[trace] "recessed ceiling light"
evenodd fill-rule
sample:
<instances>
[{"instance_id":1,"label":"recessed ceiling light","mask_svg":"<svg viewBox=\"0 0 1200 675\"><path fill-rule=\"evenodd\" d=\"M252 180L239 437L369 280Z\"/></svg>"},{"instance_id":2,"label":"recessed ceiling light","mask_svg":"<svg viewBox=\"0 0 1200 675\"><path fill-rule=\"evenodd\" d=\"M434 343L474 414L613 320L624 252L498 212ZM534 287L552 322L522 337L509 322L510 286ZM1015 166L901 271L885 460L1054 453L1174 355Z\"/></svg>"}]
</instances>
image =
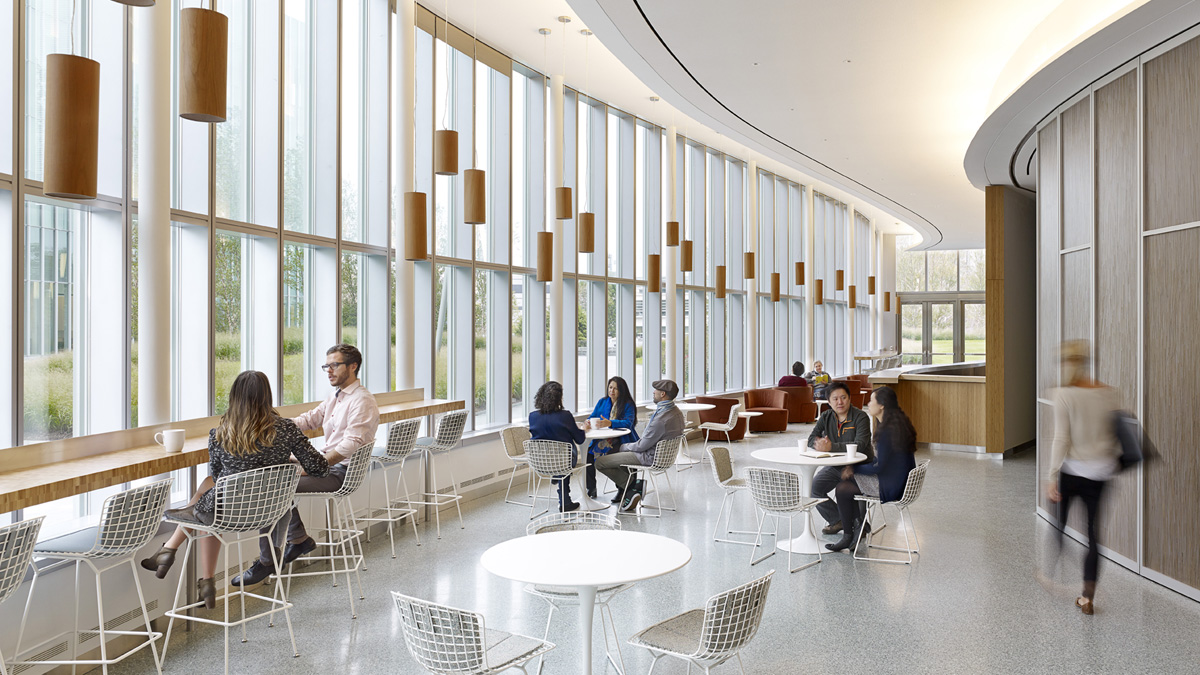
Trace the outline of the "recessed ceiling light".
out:
<instances>
[{"instance_id":1,"label":"recessed ceiling light","mask_svg":"<svg viewBox=\"0 0 1200 675\"><path fill-rule=\"evenodd\" d=\"M843 61L845 62L843 63L849 63L853 62L849 59L847 59Z\"/></svg>"},{"instance_id":2,"label":"recessed ceiling light","mask_svg":"<svg viewBox=\"0 0 1200 675\"><path fill-rule=\"evenodd\" d=\"M758 62L754 62L753 64L754 66L758 66L759 64Z\"/></svg>"}]
</instances>

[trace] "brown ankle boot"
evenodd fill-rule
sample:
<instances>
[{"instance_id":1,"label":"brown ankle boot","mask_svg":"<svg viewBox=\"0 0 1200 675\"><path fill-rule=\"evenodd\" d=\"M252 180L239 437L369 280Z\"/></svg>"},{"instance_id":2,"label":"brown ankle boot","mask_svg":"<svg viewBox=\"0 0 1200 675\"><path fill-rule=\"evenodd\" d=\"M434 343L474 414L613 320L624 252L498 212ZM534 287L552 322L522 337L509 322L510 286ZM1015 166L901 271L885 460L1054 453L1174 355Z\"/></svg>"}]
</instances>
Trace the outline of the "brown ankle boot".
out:
<instances>
[{"instance_id":1,"label":"brown ankle boot","mask_svg":"<svg viewBox=\"0 0 1200 675\"><path fill-rule=\"evenodd\" d=\"M197 583L197 597L203 601L206 608L210 610L215 609L216 605L216 594L215 583L212 578L200 578Z\"/></svg>"},{"instance_id":2,"label":"brown ankle boot","mask_svg":"<svg viewBox=\"0 0 1200 675\"><path fill-rule=\"evenodd\" d=\"M175 560L176 550L163 546L160 550L151 557L141 560L140 564L144 569L155 572L156 578L160 579L164 579Z\"/></svg>"}]
</instances>

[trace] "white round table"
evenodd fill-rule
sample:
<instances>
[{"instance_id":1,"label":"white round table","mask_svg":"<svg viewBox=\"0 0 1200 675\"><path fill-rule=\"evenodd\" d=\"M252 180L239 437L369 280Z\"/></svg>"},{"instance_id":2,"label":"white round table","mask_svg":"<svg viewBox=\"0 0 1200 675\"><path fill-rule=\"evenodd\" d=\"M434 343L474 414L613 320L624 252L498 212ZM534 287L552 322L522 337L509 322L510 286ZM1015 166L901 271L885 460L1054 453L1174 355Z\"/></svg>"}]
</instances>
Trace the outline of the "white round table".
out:
<instances>
[{"instance_id":1,"label":"white round table","mask_svg":"<svg viewBox=\"0 0 1200 675\"><path fill-rule=\"evenodd\" d=\"M579 595L579 627L582 646L582 661L579 673L592 674L592 639L595 598L598 588L640 581L667 574L686 565L691 560L691 553L687 546L670 538L642 532L611 530L575 530L525 536L495 545L482 554L480 562L484 569L497 576L525 583L576 588Z\"/></svg>"},{"instance_id":2,"label":"white round table","mask_svg":"<svg viewBox=\"0 0 1200 675\"><path fill-rule=\"evenodd\" d=\"M761 416L763 413L759 411L743 411L738 413L738 417L747 419L746 430L744 434L744 438L755 438L756 436L749 430L749 419L754 417Z\"/></svg>"},{"instance_id":3,"label":"white round table","mask_svg":"<svg viewBox=\"0 0 1200 675\"><path fill-rule=\"evenodd\" d=\"M684 414L686 427L686 417L689 412L695 412L711 410L717 407L713 404L680 402L675 404L678 409ZM691 465L700 463L700 460L691 457L685 451L681 451L677 457L676 461L676 465ZM644 407L648 410L653 411L657 409L657 404L649 404Z\"/></svg>"},{"instance_id":4,"label":"white round table","mask_svg":"<svg viewBox=\"0 0 1200 675\"><path fill-rule=\"evenodd\" d=\"M800 484L802 496L807 499L811 497L810 490L816 468L826 466L842 466L859 463L867 459L865 454L858 452L851 457L843 453L824 458L815 458L802 455L799 447L794 446L767 448L754 451L750 454L755 460L774 463L798 465L801 477ZM778 543L779 549L795 553L816 554L820 552L821 543L809 529L808 518L803 518L802 523L802 534L791 540L783 540Z\"/></svg>"},{"instance_id":5,"label":"white round table","mask_svg":"<svg viewBox=\"0 0 1200 675\"><path fill-rule=\"evenodd\" d=\"M585 429L585 437L590 440L601 439L610 439L628 435L631 431L628 429L614 429L610 427L601 429ZM613 505L593 499L586 493L586 485L583 494L579 501L581 509L587 511L600 511L611 507Z\"/></svg>"}]
</instances>

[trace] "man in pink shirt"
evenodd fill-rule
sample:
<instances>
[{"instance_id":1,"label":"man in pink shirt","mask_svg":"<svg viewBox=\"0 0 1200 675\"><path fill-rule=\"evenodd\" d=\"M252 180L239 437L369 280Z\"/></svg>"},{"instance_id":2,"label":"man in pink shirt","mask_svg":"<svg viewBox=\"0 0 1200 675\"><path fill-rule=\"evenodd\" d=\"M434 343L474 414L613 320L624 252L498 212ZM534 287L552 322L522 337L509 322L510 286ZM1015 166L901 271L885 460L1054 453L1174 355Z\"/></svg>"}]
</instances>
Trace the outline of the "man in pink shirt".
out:
<instances>
[{"instance_id":1,"label":"man in pink shirt","mask_svg":"<svg viewBox=\"0 0 1200 675\"><path fill-rule=\"evenodd\" d=\"M358 448L374 441L379 421L378 409L374 396L357 380L363 359L360 351L352 345L338 344L327 350L326 363L322 366L334 391L314 409L295 418L295 422L301 431L323 429L325 441L322 451L330 467L327 476L318 477L302 474L296 492L332 492L340 488L345 478L348 460ZM293 507L287 527L287 544L280 562L286 565L317 548L315 540L307 534L298 510ZM258 584L275 571L267 538L260 538L260 558L243 575L230 581L234 586ZM276 540L282 531L283 519L274 530Z\"/></svg>"}]
</instances>

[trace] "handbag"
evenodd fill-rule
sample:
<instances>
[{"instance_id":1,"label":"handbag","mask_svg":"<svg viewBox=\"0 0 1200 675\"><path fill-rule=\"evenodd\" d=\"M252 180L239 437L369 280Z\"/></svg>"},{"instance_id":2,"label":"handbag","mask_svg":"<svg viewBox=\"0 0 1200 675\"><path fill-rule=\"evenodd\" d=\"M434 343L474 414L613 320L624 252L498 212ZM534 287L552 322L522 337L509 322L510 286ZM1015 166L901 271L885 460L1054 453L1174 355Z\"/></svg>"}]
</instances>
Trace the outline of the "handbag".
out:
<instances>
[{"instance_id":1,"label":"handbag","mask_svg":"<svg viewBox=\"0 0 1200 675\"><path fill-rule=\"evenodd\" d=\"M1119 458L1120 468L1123 471L1128 469L1143 461L1144 457L1143 448L1143 434L1140 423L1130 412L1122 410L1116 410L1113 414L1113 431L1120 447L1121 453Z\"/></svg>"}]
</instances>

